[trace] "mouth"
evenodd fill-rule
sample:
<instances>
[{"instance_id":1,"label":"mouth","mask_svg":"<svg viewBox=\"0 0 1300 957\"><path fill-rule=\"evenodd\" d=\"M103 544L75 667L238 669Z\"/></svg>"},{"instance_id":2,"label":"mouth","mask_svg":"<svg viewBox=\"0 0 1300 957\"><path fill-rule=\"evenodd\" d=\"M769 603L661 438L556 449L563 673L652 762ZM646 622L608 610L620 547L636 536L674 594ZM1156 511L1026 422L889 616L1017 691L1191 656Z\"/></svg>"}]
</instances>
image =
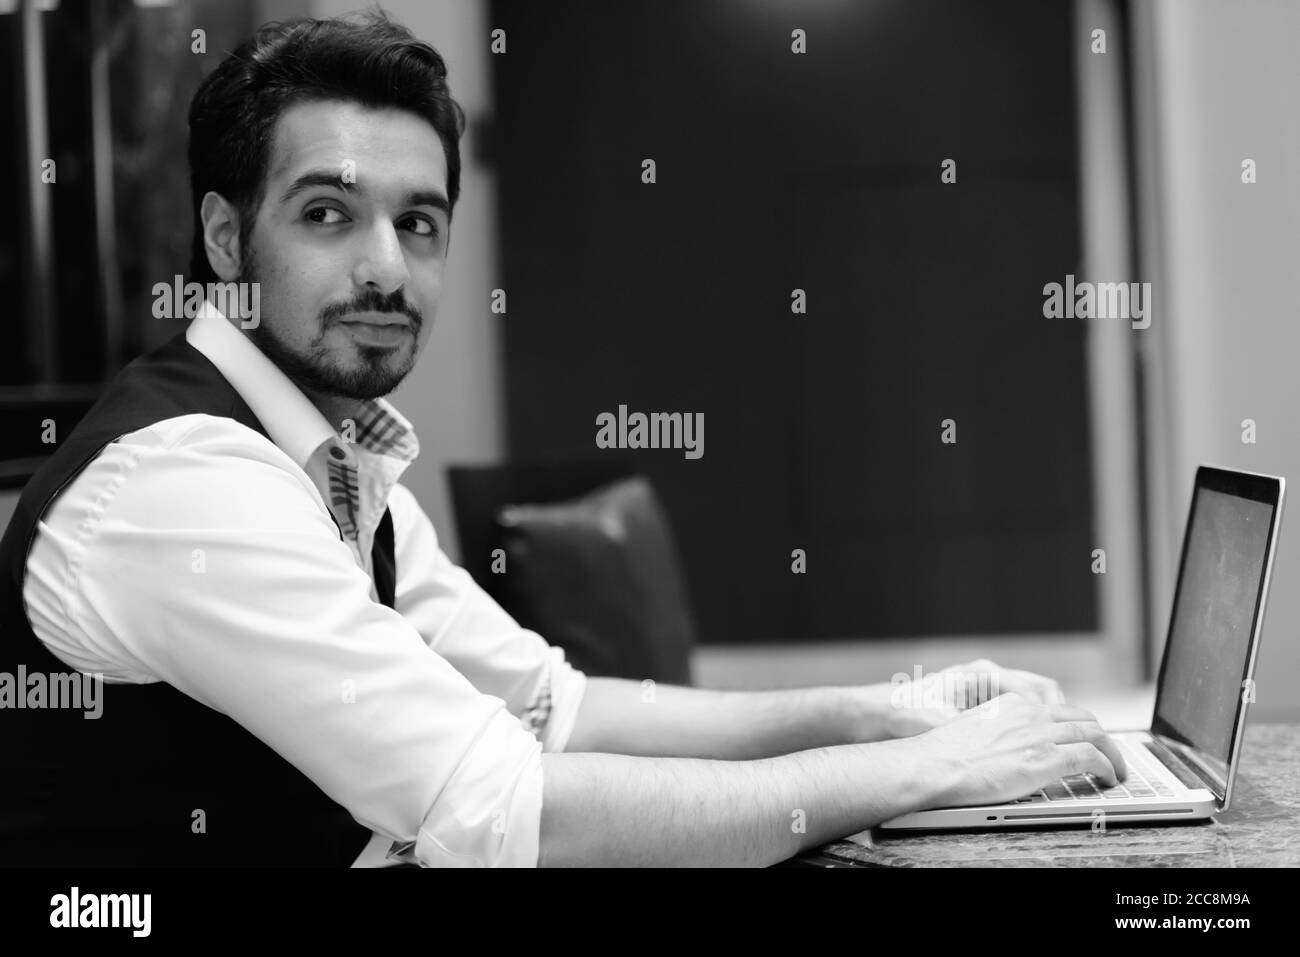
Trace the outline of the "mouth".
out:
<instances>
[{"instance_id":1,"label":"mouth","mask_svg":"<svg viewBox=\"0 0 1300 957\"><path fill-rule=\"evenodd\" d=\"M388 348L395 348L413 338L413 329L410 323L405 321L380 322L365 320L349 320L339 323L353 340L369 346Z\"/></svg>"},{"instance_id":2,"label":"mouth","mask_svg":"<svg viewBox=\"0 0 1300 957\"><path fill-rule=\"evenodd\" d=\"M411 323L409 319L403 316L388 314L367 313L340 320L344 325L362 325L378 327L410 327Z\"/></svg>"}]
</instances>

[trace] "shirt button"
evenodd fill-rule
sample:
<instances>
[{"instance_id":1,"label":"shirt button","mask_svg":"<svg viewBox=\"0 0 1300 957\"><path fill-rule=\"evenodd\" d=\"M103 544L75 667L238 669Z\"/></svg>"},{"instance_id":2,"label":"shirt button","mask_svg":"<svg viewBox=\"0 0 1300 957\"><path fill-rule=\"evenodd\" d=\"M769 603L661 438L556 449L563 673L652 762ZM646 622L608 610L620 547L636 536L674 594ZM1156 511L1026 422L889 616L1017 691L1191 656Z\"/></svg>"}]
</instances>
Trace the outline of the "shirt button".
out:
<instances>
[{"instance_id":1,"label":"shirt button","mask_svg":"<svg viewBox=\"0 0 1300 957\"><path fill-rule=\"evenodd\" d=\"M346 458L346 452L341 448L337 446L332 446L330 450L330 455L337 460L341 460Z\"/></svg>"}]
</instances>

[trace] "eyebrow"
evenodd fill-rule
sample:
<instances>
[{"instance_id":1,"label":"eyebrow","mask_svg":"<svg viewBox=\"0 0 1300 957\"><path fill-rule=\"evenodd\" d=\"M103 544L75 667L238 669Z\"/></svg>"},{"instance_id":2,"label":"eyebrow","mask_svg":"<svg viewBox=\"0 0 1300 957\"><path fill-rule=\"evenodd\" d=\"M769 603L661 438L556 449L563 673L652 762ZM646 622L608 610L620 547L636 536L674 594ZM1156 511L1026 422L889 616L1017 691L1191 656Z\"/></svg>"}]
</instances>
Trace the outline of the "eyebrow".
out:
<instances>
[{"instance_id":1,"label":"eyebrow","mask_svg":"<svg viewBox=\"0 0 1300 957\"><path fill-rule=\"evenodd\" d=\"M287 203L303 191L316 187L330 188L361 196L365 196L365 190L357 183L346 183L342 181L340 173L324 169L305 172L292 182L281 198L281 204ZM446 196L438 190L423 189L410 192L405 198L404 206L430 206L441 210L450 217L450 208Z\"/></svg>"}]
</instances>

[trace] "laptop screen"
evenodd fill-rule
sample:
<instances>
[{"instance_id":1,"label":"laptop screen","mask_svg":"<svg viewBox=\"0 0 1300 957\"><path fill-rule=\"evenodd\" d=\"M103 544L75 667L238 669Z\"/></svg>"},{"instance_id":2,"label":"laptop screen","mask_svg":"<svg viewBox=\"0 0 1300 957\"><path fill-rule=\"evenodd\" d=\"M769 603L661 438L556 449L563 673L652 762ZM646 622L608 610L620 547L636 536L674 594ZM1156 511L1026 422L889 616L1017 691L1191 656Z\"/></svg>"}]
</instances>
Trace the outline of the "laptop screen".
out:
<instances>
[{"instance_id":1,"label":"laptop screen","mask_svg":"<svg viewBox=\"0 0 1300 957\"><path fill-rule=\"evenodd\" d=\"M1198 472L1184 545L1168 639L1162 664L1152 730L1187 745L1220 782L1226 780L1251 656L1252 637L1263 596L1263 586L1280 487L1275 479L1202 468Z\"/></svg>"}]
</instances>

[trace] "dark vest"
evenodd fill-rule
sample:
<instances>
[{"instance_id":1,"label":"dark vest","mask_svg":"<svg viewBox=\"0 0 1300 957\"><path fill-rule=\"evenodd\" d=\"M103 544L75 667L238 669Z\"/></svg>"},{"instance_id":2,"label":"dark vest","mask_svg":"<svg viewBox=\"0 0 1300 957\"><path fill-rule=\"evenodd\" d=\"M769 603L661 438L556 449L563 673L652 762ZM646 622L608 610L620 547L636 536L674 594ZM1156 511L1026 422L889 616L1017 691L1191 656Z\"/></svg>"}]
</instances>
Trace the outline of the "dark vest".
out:
<instances>
[{"instance_id":1,"label":"dark vest","mask_svg":"<svg viewBox=\"0 0 1300 957\"><path fill-rule=\"evenodd\" d=\"M146 685L100 683L101 717L92 720L76 709L0 709L0 866L265 865L347 866L360 853L371 833L279 754L232 720L161 681ZM173 417L197 413L229 417L268 437L264 428L220 371L180 333L161 347L133 361L114 378L90 411L28 482L0 544L0 672L54 675L75 673L37 639L26 616L22 595L27 556L39 520L54 499L106 446L126 434ZM372 552L376 588L383 603L393 607L396 578L391 515L385 511Z\"/></svg>"}]
</instances>

